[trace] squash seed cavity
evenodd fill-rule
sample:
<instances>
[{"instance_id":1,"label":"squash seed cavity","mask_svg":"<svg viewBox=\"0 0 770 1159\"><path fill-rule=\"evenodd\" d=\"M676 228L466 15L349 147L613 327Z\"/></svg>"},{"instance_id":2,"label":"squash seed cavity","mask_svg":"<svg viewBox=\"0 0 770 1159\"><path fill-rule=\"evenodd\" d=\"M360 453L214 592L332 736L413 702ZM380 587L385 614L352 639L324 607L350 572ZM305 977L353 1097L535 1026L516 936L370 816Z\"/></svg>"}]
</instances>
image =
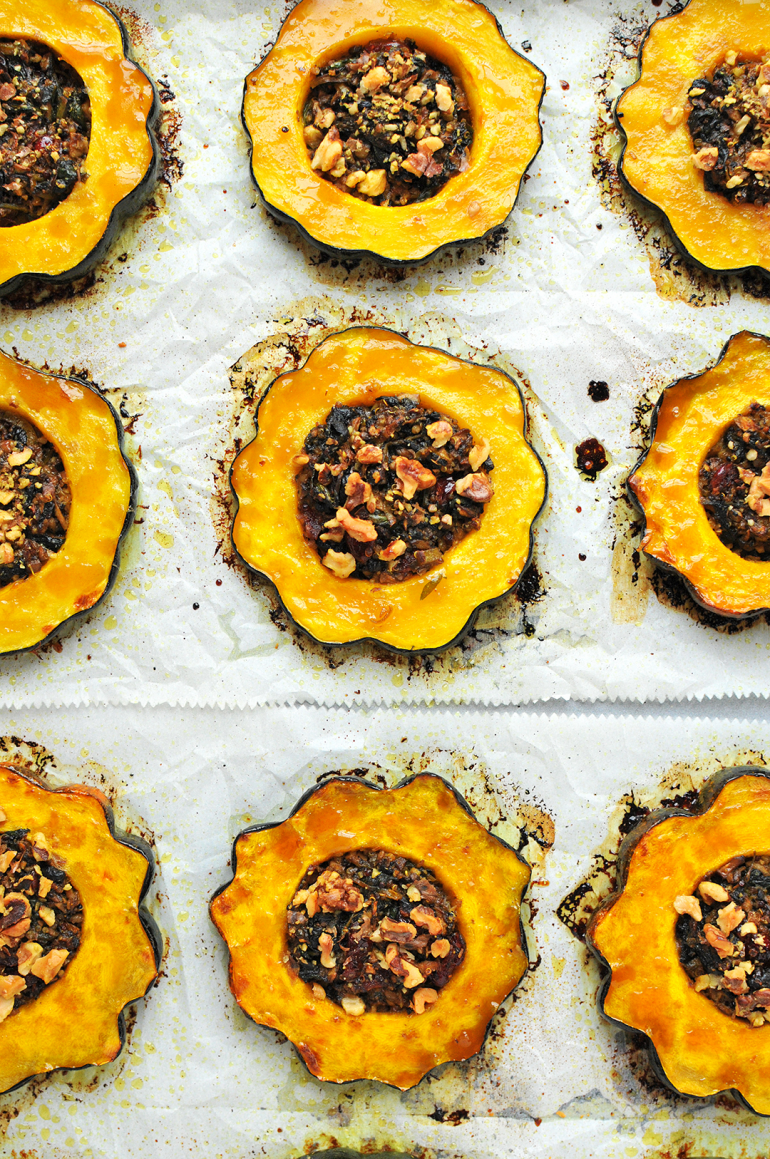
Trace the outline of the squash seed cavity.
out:
<instances>
[{"instance_id":1,"label":"squash seed cavity","mask_svg":"<svg viewBox=\"0 0 770 1159\"><path fill-rule=\"evenodd\" d=\"M719 440L708 452L699 474L700 497L712 528L723 543L744 558L770 561L770 411L754 401L749 408L729 425Z\"/></svg>"},{"instance_id":2,"label":"squash seed cavity","mask_svg":"<svg viewBox=\"0 0 770 1159\"><path fill-rule=\"evenodd\" d=\"M0 226L12 226L37 220L67 198L78 183L86 180L85 161L90 142L91 110L87 90L79 74L51 48L35 41L18 40L0 42Z\"/></svg>"},{"instance_id":3,"label":"squash seed cavity","mask_svg":"<svg viewBox=\"0 0 770 1159\"><path fill-rule=\"evenodd\" d=\"M21 830L0 832L0 1023L16 1009L34 1000L66 970L80 945L83 919L82 902L78 891L70 880L60 859L50 850L44 833Z\"/></svg>"},{"instance_id":4,"label":"squash seed cavity","mask_svg":"<svg viewBox=\"0 0 770 1159\"><path fill-rule=\"evenodd\" d=\"M287 912L290 963L301 979L310 985L316 998L328 998L353 1016L370 1011L402 1011L421 1014L438 1000L438 995L464 959L465 943L457 925L454 906L436 876L429 870L405 858L381 850L360 849L311 867L305 874Z\"/></svg>"},{"instance_id":5,"label":"squash seed cavity","mask_svg":"<svg viewBox=\"0 0 770 1159\"><path fill-rule=\"evenodd\" d=\"M752 855L735 857L704 878L692 895L677 896L674 904L677 914L676 934L680 960L694 986L728 1015L748 1021L752 1026L759 1027L770 1021L770 855Z\"/></svg>"},{"instance_id":6,"label":"squash seed cavity","mask_svg":"<svg viewBox=\"0 0 770 1159\"><path fill-rule=\"evenodd\" d=\"M344 192L381 206L403 206L432 197L452 176L467 169L473 133L467 97L457 76L445 65L422 52L414 42L393 39L355 47L348 54L315 70L310 95L303 112L304 138L312 168Z\"/></svg>"},{"instance_id":7,"label":"squash seed cavity","mask_svg":"<svg viewBox=\"0 0 770 1159\"><path fill-rule=\"evenodd\" d=\"M353 576L388 585L433 570L455 544L480 526L484 509L494 493L489 443L475 443L472 433L448 417L422 407L416 395L383 396L371 406L334 406L324 423L314 428L305 439L304 453L296 458L299 518L306 540L316 549L324 565L341 579Z\"/></svg>"},{"instance_id":8,"label":"squash seed cavity","mask_svg":"<svg viewBox=\"0 0 770 1159\"><path fill-rule=\"evenodd\" d=\"M62 461L55 447L30 422L0 410L0 588L37 572L64 544L68 526L71 502L71 493Z\"/></svg>"}]
</instances>

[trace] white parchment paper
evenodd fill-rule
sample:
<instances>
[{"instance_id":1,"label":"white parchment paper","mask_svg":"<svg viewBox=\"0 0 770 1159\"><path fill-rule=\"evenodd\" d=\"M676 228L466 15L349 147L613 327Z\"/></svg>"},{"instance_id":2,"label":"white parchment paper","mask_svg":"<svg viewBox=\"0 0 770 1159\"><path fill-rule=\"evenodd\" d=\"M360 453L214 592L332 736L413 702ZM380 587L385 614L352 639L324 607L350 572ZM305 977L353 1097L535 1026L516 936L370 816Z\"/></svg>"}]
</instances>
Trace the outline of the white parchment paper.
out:
<instances>
[{"instance_id":1,"label":"white parchment paper","mask_svg":"<svg viewBox=\"0 0 770 1159\"><path fill-rule=\"evenodd\" d=\"M185 170L124 233L87 294L26 311L0 304L0 341L34 362L87 370L135 420L130 441L141 479L139 522L129 536L119 583L103 606L61 634L62 649L0 660L4 704L145 704L252 705L272 701L315 701L329 704L437 702L522 703L552 698L656 700L765 693L770 629L763 621L728 635L660 602L633 557L632 513L620 493L643 440L635 425L636 408L675 377L701 369L716 357L727 336L744 327L765 330L767 308L733 280L695 282L677 262L661 265L659 230L642 241L626 215L614 212L618 193L591 173L598 156L613 156L612 134L595 144L597 123L608 120L604 103L634 76L634 34L666 9L649 1L617 8L601 0L495 0L490 4L514 47L526 42L549 79L542 115L546 141L495 252L482 243L429 263L399 281L368 261L351 270L322 258L255 204L239 112L243 77L278 29L283 9L277 2L255 7L242 0L138 0L131 22L141 59L176 95L165 111L182 119L177 148ZM249 438L254 407L231 383L228 369L257 344L263 354L262 385L327 332L353 323L384 324L466 356L517 368L525 378L534 441L550 472L550 499L538 525L535 560L541 579L542 598L523 607L514 596L484 614L465 644L429 662L388 658L366 647L330 652L302 643L267 591L224 562L228 549L221 495L236 436ZM573 448L588 435L600 438L611 464L593 484L576 473ZM610 401L595 405L586 392L592 379L609 382Z\"/></svg>"},{"instance_id":2,"label":"white parchment paper","mask_svg":"<svg viewBox=\"0 0 770 1159\"><path fill-rule=\"evenodd\" d=\"M5 717L6 731L55 754L49 776L90 781L117 792L117 817L153 832L159 867L150 903L168 944L160 982L139 1008L128 1046L118 1061L103 1069L58 1076L0 1101L0 1154L54 1157L208 1156L235 1159L264 1155L287 1159L315 1146L390 1147L435 1156L665 1159L670 1154L738 1158L768 1154L770 1125L725 1100L702 1103L669 1095L643 1081L639 1056L594 1007L600 971L554 912L590 870L596 850L606 852L617 841L618 801L632 789L639 801L661 792L661 783L696 786L717 768L770 757L770 736L766 722L596 712L580 717L441 710L346 712L297 707L234 712L127 708L13 712ZM519 846L534 868L525 918L532 968L476 1060L441 1067L404 1095L377 1083L325 1084L308 1075L289 1043L248 1021L227 989L225 949L206 916L209 894L227 879L231 839L246 823L284 818L299 795L327 771L365 768L387 784L424 768L444 774L466 795L482 820ZM27 752L17 739L11 752Z\"/></svg>"}]
</instances>

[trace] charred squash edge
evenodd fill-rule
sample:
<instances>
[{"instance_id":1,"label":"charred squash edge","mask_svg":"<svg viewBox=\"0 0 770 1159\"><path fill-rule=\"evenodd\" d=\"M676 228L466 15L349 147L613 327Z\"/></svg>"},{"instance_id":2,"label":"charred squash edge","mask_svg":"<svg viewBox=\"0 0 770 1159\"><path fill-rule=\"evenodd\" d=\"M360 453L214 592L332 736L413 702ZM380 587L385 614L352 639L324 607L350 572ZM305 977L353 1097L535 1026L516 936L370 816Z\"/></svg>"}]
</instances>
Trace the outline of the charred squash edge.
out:
<instances>
[{"instance_id":1,"label":"charred squash edge","mask_svg":"<svg viewBox=\"0 0 770 1159\"><path fill-rule=\"evenodd\" d=\"M483 235L466 238L455 238L439 245L425 256L415 259L390 258L366 249L349 249L337 247L318 240L297 219L273 206L265 196L255 176L253 164L254 142L247 123L245 109L249 75L262 64L273 49L272 43L244 80L241 110L241 122L249 143L249 169L253 185L264 207L274 218L295 228L306 242L332 257L341 260L361 260L368 257L379 263L396 268L415 269L454 247L483 241L508 221L518 202L526 175L541 151L544 137L540 115L546 91L546 73L526 56L514 49L505 36L499 20L481 0L474 0L478 7L483 9L493 18L498 34L516 56L525 61L539 72L543 82L540 96L536 109L540 126L540 142L521 175L516 195L509 210L499 222L489 228ZM276 36L276 42L291 14L290 12L283 20Z\"/></svg>"},{"instance_id":2,"label":"charred squash edge","mask_svg":"<svg viewBox=\"0 0 770 1159\"><path fill-rule=\"evenodd\" d=\"M155 856L149 843L142 838L116 828L113 809L100 792L93 792L93 796L97 799L104 813L111 837L116 843L135 850L145 858L148 865L138 899L138 916L152 949L157 974L150 982L144 994L126 1004L117 1017L120 1046L114 1058L118 1058L128 1040L124 1012L157 984L157 975L163 955L163 937L157 924L143 903L151 884L155 869ZM11 769L17 775L36 787L54 793L65 793L75 786L66 785L55 788L45 783L44 779L33 776L25 769L0 761L0 765ZM81 1067L58 1067L37 1075L31 1075L1 1092L2 1096L20 1089L37 1077L47 1077L60 1071L68 1072L89 1069L92 1064L87 1064ZM82 899L85 909L86 899Z\"/></svg>"},{"instance_id":3,"label":"charred squash edge","mask_svg":"<svg viewBox=\"0 0 770 1159\"><path fill-rule=\"evenodd\" d=\"M107 397L91 383L81 377L40 371L24 360L16 359L22 366L28 366L37 373L44 373L48 377L68 382L73 382L95 394L106 404L115 424L118 448L129 475L130 489L128 506L123 526L119 536L105 589L99 598L92 606L69 616L58 624L44 637L34 643L22 648L0 651L0 664L4 658L18 656L34 651L49 642L62 630L95 610L110 593L119 573L122 552L126 537L134 522L138 490L138 477L135 467L125 453L125 433L119 415Z\"/></svg>"},{"instance_id":4,"label":"charred squash edge","mask_svg":"<svg viewBox=\"0 0 770 1159\"><path fill-rule=\"evenodd\" d=\"M650 427L647 446L634 465L626 480L626 492L633 507L642 515L642 538L647 530L647 522L645 510L631 485L632 478L645 462L655 442L659 413L664 402L667 390L683 382L693 381L721 364L728 352L733 339L740 334L746 334L770 344L770 338L757 332L744 330L730 336L724 344L715 360L704 368L694 373L681 376L667 385L661 393L651 413ZM770 607L763 607L743 613L738 613L722 610L707 602L701 597L686 575L674 566L645 551L645 555L654 562L655 566L670 574L677 576L684 583L688 593L697 605L712 614L738 622L752 620L770 611ZM718 432L714 431L715 441Z\"/></svg>"},{"instance_id":5,"label":"charred squash edge","mask_svg":"<svg viewBox=\"0 0 770 1159\"><path fill-rule=\"evenodd\" d=\"M248 571L269 585L282 610L292 624L307 637L323 647L348 648L363 644L370 644L396 655L409 656L438 655L457 645L471 631L478 616L485 608L493 606L516 591L532 561L535 545L534 530L548 499L549 491L548 473L541 457L528 438L529 416L525 398L517 382L505 371L490 364L489 368L504 376L518 395L524 416L523 439L543 472L544 490L542 501L530 524L528 552L516 582L507 590L475 607L464 625L451 640L435 648L411 649L400 647L381 641L375 636L362 636L354 640L341 642L326 642L315 636L295 619L285 604L276 585L270 577L252 566L239 552L234 542L233 531L240 504L233 482L234 461L229 470L230 487L234 502L233 518L231 523L230 540L235 556ZM452 355L438 347L424 347L411 342L405 335L389 327L374 327L393 334L422 349L437 353L472 367L485 365ZM271 388L284 374L276 376L261 395L255 414L255 439L259 430L259 409ZM338 337L362 327L352 326L327 336ZM313 352L312 350L302 365L306 364ZM245 450L249 443L239 453Z\"/></svg>"},{"instance_id":6,"label":"charred squash edge","mask_svg":"<svg viewBox=\"0 0 770 1159\"><path fill-rule=\"evenodd\" d=\"M263 832L277 827L297 814L320 788L331 782L349 783L377 792L404 788L419 778L429 777L442 783L452 794L460 808L502 846L514 854L520 863L529 870L530 875L523 888L519 904L518 923L521 948L525 961L524 971L501 1001L501 1006L519 986L530 970L528 945L521 912L531 881L531 868L520 852L498 835L481 824L466 800L453 784L438 774L426 772L411 775L386 788L356 776L331 774L322 778L302 795L284 819L274 822L258 823L246 827L237 834L232 843L231 862L231 877L210 897L209 908L211 920L215 925L211 909L213 902L235 881L238 870L237 845L240 838L250 833ZM395 1089L413 1089L432 1072L428 1071L409 1088L400 1088L384 1079L365 1080L378 1082ZM478 1050L468 1057L475 1057L483 1051L494 1017L488 1022ZM341 1081L320 1079L325 1082L332 1082L334 1086L346 1086L362 1080L354 1078ZM312 1072L302 1054L292 1041L293 1050L311 1076ZM233 961L229 946L220 932L228 953L228 965ZM262 1025L254 1019L244 1011L256 1025Z\"/></svg>"},{"instance_id":7,"label":"charred squash edge","mask_svg":"<svg viewBox=\"0 0 770 1159\"><path fill-rule=\"evenodd\" d=\"M724 268L708 265L693 256L674 229L665 208L639 192L626 176L624 168L624 159L629 142L623 123L623 114L619 107L624 97L641 79L643 68L643 55L645 47L654 27L662 21L674 19L689 6L690 0L686 0L679 8L661 15L651 22L644 35L637 54L638 76L616 99L613 108L614 122L621 136L621 149L617 166L619 175L625 189L642 203L661 215L668 235L673 242L678 252L700 270L708 274L740 276L754 272L764 278L770 277L770 270L760 265L752 265Z\"/></svg>"},{"instance_id":8,"label":"charred squash edge","mask_svg":"<svg viewBox=\"0 0 770 1159\"><path fill-rule=\"evenodd\" d=\"M612 969L593 941L593 928L601 915L612 907L625 890L632 857L637 845L650 830L669 818L677 816L696 817L705 814L712 806L725 786L730 782L745 776L761 777L770 780L770 770L756 766L737 766L723 770L707 780L700 791L697 807L690 809L678 807L659 809L652 812L623 839L618 852L617 871L618 887L598 908L593 915L586 932L586 943L602 968L604 975L597 998L597 1003L602 1016L610 1023L624 1030L644 1035L654 1073L666 1087L680 1097L701 1102L713 1101L716 1095L694 1095L683 1092L672 1083L667 1076L653 1042L648 1036L606 1013L605 1001L612 982ZM756 1111L737 1088L727 1088L719 1094L728 1093L746 1109L759 1117L768 1118L770 1114Z\"/></svg>"},{"instance_id":9,"label":"charred squash edge","mask_svg":"<svg viewBox=\"0 0 770 1159\"><path fill-rule=\"evenodd\" d=\"M22 287L27 279L34 279L45 284L64 284L83 276L102 261L127 219L137 212L149 198L159 176L161 165L161 153L156 134L160 119L161 109L158 91L154 81L132 57L130 37L122 19L102 0L91 0L94 4L105 11L115 22L120 32L124 56L140 72L152 89L153 97L146 124L146 129L152 150L152 159L141 182L114 207L105 225L104 233L94 248L72 269L55 274L32 270L17 274L0 285L0 299Z\"/></svg>"}]
</instances>

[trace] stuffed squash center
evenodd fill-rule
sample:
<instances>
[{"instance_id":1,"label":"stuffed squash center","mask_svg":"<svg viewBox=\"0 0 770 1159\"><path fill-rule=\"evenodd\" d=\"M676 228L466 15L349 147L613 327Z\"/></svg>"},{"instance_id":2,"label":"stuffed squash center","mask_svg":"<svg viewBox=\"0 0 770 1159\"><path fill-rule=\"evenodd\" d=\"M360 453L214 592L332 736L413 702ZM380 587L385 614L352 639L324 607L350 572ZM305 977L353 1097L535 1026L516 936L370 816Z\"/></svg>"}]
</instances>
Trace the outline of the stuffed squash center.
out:
<instances>
[{"instance_id":1,"label":"stuffed squash center","mask_svg":"<svg viewBox=\"0 0 770 1159\"><path fill-rule=\"evenodd\" d=\"M50 850L44 833L22 829L0 833L0 1022L4 1021L14 1010L34 1000L65 971L81 942L83 910L80 894L69 879L61 861Z\"/></svg>"},{"instance_id":2,"label":"stuffed squash center","mask_svg":"<svg viewBox=\"0 0 770 1159\"><path fill-rule=\"evenodd\" d=\"M700 497L711 525L723 544L745 558L770 561L770 411L754 401L749 408L729 425L720 438L709 450L699 474Z\"/></svg>"},{"instance_id":3,"label":"stuffed squash center","mask_svg":"<svg viewBox=\"0 0 770 1159\"><path fill-rule=\"evenodd\" d=\"M86 180L85 161L89 146L91 127L91 108L87 90L79 74L51 48L35 40L0 40L0 226L14 226L39 219L68 197L77 183Z\"/></svg>"},{"instance_id":4,"label":"stuffed squash center","mask_svg":"<svg viewBox=\"0 0 770 1159\"><path fill-rule=\"evenodd\" d=\"M38 572L49 559L63 547L67 532L71 502L71 492L62 461L56 449L37 428L23 418L0 410L0 588Z\"/></svg>"},{"instance_id":5,"label":"stuffed squash center","mask_svg":"<svg viewBox=\"0 0 770 1159\"><path fill-rule=\"evenodd\" d=\"M353 1016L370 1011L403 1011L421 1014L438 1000L438 995L464 958L465 943L457 925L455 907L434 873L406 858L376 849L360 849L311 867L305 874L287 912L290 962L301 979L311 985L316 998L327 997Z\"/></svg>"},{"instance_id":6,"label":"stuffed squash center","mask_svg":"<svg viewBox=\"0 0 770 1159\"><path fill-rule=\"evenodd\" d=\"M342 191L380 206L402 206L429 199L455 174L468 169L473 132L468 100L462 84L449 67L420 50L412 40L377 40L351 49L346 55L316 68L303 114L304 138L312 168Z\"/></svg>"},{"instance_id":7,"label":"stuffed squash center","mask_svg":"<svg viewBox=\"0 0 770 1159\"><path fill-rule=\"evenodd\" d=\"M674 905L678 915L676 933L680 960L695 987L731 1017L743 1019L756 1028L770 1021L770 856L766 855L736 856L702 879L693 894L676 897Z\"/></svg>"},{"instance_id":8,"label":"stuffed squash center","mask_svg":"<svg viewBox=\"0 0 770 1159\"><path fill-rule=\"evenodd\" d=\"M304 442L304 453L296 458L299 517L305 539L316 549L324 566L340 578L354 576L384 583L399 582L432 569L454 545L479 526L494 489L490 474L493 468L488 441L475 443L472 433L445 415L422 407L418 395L383 396L370 406L334 405L325 422L312 429Z\"/></svg>"},{"instance_id":9,"label":"stuffed squash center","mask_svg":"<svg viewBox=\"0 0 770 1159\"><path fill-rule=\"evenodd\" d=\"M770 204L770 58L765 61L742 60L730 51L722 63L709 74L694 81L688 92L690 109L687 121L694 147L693 162L703 172L705 190L720 194L735 203ZM666 110L665 117L671 123L684 117L684 110Z\"/></svg>"}]
</instances>

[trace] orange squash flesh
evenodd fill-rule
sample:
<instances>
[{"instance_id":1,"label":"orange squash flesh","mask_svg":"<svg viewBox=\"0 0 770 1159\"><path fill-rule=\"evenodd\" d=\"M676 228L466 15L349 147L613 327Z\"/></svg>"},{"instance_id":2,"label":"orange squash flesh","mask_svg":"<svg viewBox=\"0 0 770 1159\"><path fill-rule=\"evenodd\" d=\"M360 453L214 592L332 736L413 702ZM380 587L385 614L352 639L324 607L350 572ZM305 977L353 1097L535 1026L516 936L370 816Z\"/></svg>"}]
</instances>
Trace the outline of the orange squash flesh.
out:
<instances>
[{"instance_id":1,"label":"orange squash flesh","mask_svg":"<svg viewBox=\"0 0 770 1159\"><path fill-rule=\"evenodd\" d=\"M0 806L7 817L1 828L9 830L26 828L44 833L51 851L63 859L67 874L82 898L84 916L82 942L63 975L47 987L38 998L13 1013L0 1025L0 1091L4 1092L31 1077L55 1069L104 1064L117 1056L123 1044L120 1014L128 1003L145 994L157 975L154 950L138 910L150 868L146 855L114 838L102 803L83 785L55 791L41 786L7 766L0 766Z\"/></svg>"},{"instance_id":2,"label":"orange squash flesh","mask_svg":"<svg viewBox=\"0 0 770 1159\"><path fill-rule=\"evenodd\" d=\"M315 349L303 368L277 378L259 405L257 438L238 455L232 468L232 483L239 505L232 532L236 550L249 566L271 580L289 614L304 631L324 643L339 644L370 638L396 650L435 651L453 642L468 627L478 607L512 589L531 556L532 525L544 502L546 482L542 463L525 439L525 407L512 381L500 371L464 362L436 350L416 346L391 331L362 328L332 336ZM332 574L304 538L298 516L294 458L302 452L305 437L316 424L323 422L334 404L368 405L381 395L419 393L422 405L453 417L480 441L485 437L491 446L495 494L486 506L480 529L466 536L433 572L383 587L362 579L340 579ZM447 575L427 597L422 597L427 581L443 567Z\"/></svg>"},{"instance_id":3,"label":"orange squash flesh","mask_svg":"<svg viewBox=\"0 0 770 1159\"><path fill-rule=\"evenodd\" d=\"M674 898L693 893L702 878L734 857L770 851L770 782L764 770L747 769L743 775L727 780L715 800L701 815L670 815L652 825L634 845L622 891L597 913L589 930L589 942L612 972L602 1003L605 1015L650 1037L666 1081L681 1094L702 1097L734 1089L756 1113L770 1114L770 1034L767 1028L752 1028L745 1020L731 1018L695 987L679 961L675 932L677 917Z\"/></svg>"},{"instance_id":4,"label":"orange squash flesh","mask_svg":"<svg viewBox=\"0 0 770 1159\"><path fill-rule=\"evenodd\" d=\"M54 444L63 462L72 497L69 525L64 545L37 573L0 588L0 654L36 646L69 618L94 606L114 579L120 540L131 518L134 482L132 471L122 453L116 416L105 399L81 382L35 371L0 352L0 410L26 418Z\"/></svg>"},{"instance_id":5,"label":"orange squash flesh","mask_svg":"<svg viewBox=\"0 0 770 1159\"><path fill-rule=\"evenodd\" d=\"M706 456L728 425L754 402L770 408L770 339L745 331L731 337L715 366L696 377L682 379L665 390L659 402L651 447L629 478L629 486L645 515L646 527L642 542L643 551L682 574L698 603L722 615L739 617L755 614L770 606L770 564L746 559L724 545L710 526L699 495L698 474Z\"/></svg>"},{"instance_id":6,"label":"orange squash flesh","mask_svg":"<svg viewBox=\"0 0 770 1159\"><path fill-rule=\"evenodd\" d=\"M705 189L702 172L691 162L694 149L686 118L677 126L667 125L662 116L665 109L684 107L691 83L723 62L729 50L748 60L762 59L770 47L770 0L690 0L684 10L654 22L642 50L640 79L623 94L615 109L626 140L621 166L623 175L632 188L663 212L683 249L705 269L728 272L757 266L770 271L770 206L739 205Z\"/></svg>"},{"instance_id":7,"label":"orange squash flesh","mask_svg":"<svg viewBox=\"0 0 770 1159\"><path fill-rule=\"evenodd\" d=\"M387 792L350 778L333 778L311 792L284 823L244 832L235 841L233 881L211 901L211 915L230 952L230 986L240 1006L258 1023L280 1030L293 1042L312 1074L331 1083L373 1078L405 1090L417 1083L431 1069L443 1062L468 1058L482 1047L489 1021L526 970L527 962L520 922L520 904L531 872L516 853L481 826L447 783L433 775L421 775ZM466 943L465 960L439 994L438 1001L422 1015L399 1012L350 1015L329 1000L315 998L310 987L287 966L286 910L307 867L359 848L375 848L402 855L432 869L457 906L458 924Z\"/></svg>"},{"instance_id":8,"label":"orange squash flesh","mask_svg":"<svg viewBox=\"0 0 770 1159\"><path fill-rule=\"evenodd\" d=\"M67 198L39 220L0 229L0 293L9 292L23 275L33 275L62 280L82 273L103 253L119 223L118 217L132 211L148 192L157 167L157 147L148 126L156 108L154 85L139 67L126 58L122 27L115 16L97 0L0 0L0 39L26 38L41 41L52 48L77 71L88 89L93 120L86 163L87 181L78 183Z\"/></svg>"},{"instance_id":9,"label":"orange squash flesh","mask_svg":"<svg viewBox=\"0 0 770 1159\"><path fill-rule=\"evenodd\" d=\"M287 18L271 51L245 81L243 120L252 141L252 173L267 207L280 216L295 223L313 242L333 252L371 253L391 263L421 260L446 244L481 237L505 220L515 203L521 178L543 141L538 115L545 81L542 71L508 47L492 14L475 0L300 0ZM453 177L431 199L404 207L379 207L343 193L312 169L302 134L302 114L315 66L339 57L353 46L392 36L413 39L419 47L448 65L463 84L471 106L474 139L468 171Z\"/></svg>"}]
</instances>

